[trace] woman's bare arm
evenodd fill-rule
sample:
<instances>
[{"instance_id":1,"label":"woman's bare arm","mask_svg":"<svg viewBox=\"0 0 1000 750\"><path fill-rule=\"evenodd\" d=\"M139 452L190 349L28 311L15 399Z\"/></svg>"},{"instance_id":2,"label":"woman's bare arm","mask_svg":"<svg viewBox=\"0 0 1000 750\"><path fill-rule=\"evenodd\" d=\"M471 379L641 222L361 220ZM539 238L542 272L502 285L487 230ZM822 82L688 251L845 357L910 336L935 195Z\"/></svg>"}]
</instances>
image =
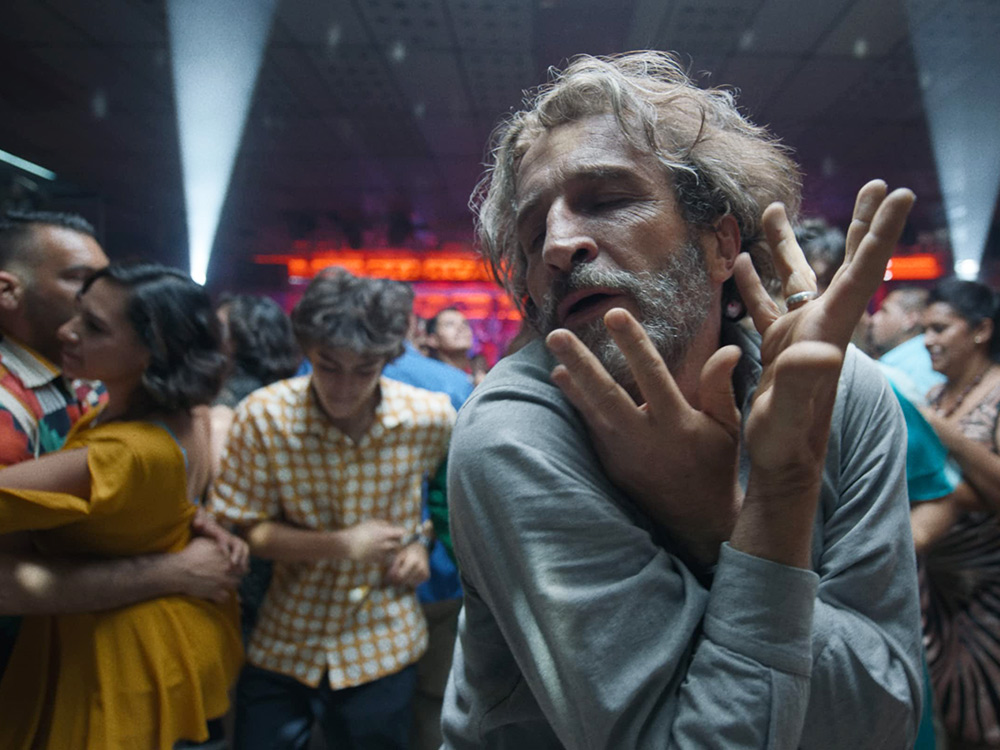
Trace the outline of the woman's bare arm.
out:
<instances>
[{"instance_id":1,"label":"woman's bare arm","mask_svg":"<svg viewBox=\"0 0 1000 750\"><path fill-rule=\"evenodd\" d=\"M90 475L87 460L88 448L78 448L51 453L34 460L26 461L0 469L0 489L32 490L67 493L85 499L90 498Z\"/></svg>"}]
</instances>

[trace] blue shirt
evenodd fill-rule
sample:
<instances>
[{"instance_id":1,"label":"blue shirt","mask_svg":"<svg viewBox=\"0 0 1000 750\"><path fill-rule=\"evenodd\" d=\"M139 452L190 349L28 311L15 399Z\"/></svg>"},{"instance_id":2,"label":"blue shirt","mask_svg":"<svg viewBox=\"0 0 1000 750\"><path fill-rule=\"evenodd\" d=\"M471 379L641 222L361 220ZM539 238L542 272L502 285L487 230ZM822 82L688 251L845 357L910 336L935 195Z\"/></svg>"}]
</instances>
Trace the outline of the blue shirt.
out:
<instances>
[{"instance_id":1,"label":"blue shirt","mask_svg":"<svg viewBox=\"0 0 1000 750\"><path fill-rule=\"evenodd\" d=\"M905 373L919 389L921 397L925 397L931 388L945 380L943 375L933 370L930 357L924 342L924 335L920 334L902 343L885 353L879 360L882 363L898 369Z\"/></svg>"},{"instance_id":2,"label":"blue shirt","mask_svg":"<svg viewBox=\"0 0 1000 750\"><path fill-rule=\"evenodd\" d=\"M447 394L451 398L452 404L457 412L472 393L473 385L467 374L457 368L421 354L407 340L404 353L400 357L386 365L383 371L385 377L428 390Z\"/></svg>"}]
</instances>

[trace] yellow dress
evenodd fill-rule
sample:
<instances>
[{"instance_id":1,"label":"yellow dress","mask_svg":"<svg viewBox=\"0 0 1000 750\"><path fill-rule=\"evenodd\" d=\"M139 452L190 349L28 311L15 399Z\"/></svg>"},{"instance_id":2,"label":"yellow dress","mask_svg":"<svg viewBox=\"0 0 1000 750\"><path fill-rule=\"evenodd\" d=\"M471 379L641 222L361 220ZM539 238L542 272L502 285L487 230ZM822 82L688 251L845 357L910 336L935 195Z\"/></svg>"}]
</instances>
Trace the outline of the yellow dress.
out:
<instances>
[{"instance_id":1,"label":"yellow dress","mask_svg":"<svg viewBox=\"0 0 1000 750\"><path fill-rule=\"evenodd\" d=\"M0 689L0 748L7 750L92 750L171 749L177 739L206 740L206 720L223 715L228 709L228 690L239 670L242 654L235 597L223 605L183 596L170 596L110 611L96 613L25 617ZM88 501L62 493L0 489L0 533L34 529L37 545L48 554L112 557L179 551L188 543L195 506L187 499L185 461L178 444L163 427L144 422L120 422L88 428L89 415L69 434L65 448L87 447L92 493Z\"/></svg>"}]
</instances>

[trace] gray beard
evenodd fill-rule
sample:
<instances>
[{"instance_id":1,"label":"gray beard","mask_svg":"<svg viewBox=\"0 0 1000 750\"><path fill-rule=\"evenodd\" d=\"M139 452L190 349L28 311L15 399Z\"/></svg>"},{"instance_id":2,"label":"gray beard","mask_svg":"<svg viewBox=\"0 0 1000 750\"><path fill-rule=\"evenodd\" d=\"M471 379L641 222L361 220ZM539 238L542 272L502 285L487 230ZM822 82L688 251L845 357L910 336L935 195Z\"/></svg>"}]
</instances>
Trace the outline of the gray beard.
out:
<instances>
[{"instance_id":1,"label":"gray beard","mask_svg":"<svg viewBox=\"0 0 1000 750\"><path fill-rule=\"evenodd\" d=\"M546 334L559 326L556 319L557 308L566 295L579 289L597 287L616 289L634 300L639 312L639 320L669 369L676 372L707 317L712 300L712 290L702 251L695 243L689 243L671 255L667 268L656 273L646 271L634 273L622 270L596 269L589 262L574 267L570 273L559 279L544 299L538 315L539 328ZM623 354L607 330L602 319L597 319L575 333L595 355L615 380L628 390L636 384Z\"/></svg>"}]
</instances>

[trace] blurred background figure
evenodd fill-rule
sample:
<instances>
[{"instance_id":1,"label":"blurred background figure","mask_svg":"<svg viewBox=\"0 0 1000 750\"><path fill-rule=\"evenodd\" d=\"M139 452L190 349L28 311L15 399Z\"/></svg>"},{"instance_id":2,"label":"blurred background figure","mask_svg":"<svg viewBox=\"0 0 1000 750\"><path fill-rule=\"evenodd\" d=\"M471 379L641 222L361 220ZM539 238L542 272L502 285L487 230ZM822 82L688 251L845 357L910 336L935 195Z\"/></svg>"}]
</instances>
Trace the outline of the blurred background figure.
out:
<instances>
[{"instance_id":1,"label":"blurred background figure","mask_svg":"<svg viewBox=\"0 0 1000 750\"><path fill-rule=\"evenodd\" d=\"M218 396L211 410L213 476L217 476L221 457L233 418L235 406L254 390L294 376L302 360L289 317L276 302L266 297L239 294L223 297L215 309L222 332L223 349L229 360L229 369ZM242 634L244 644L248 643L272 575L272 562L256 556L251 556L247 575L242 580L239 589Z\"/></svg>"},{"instance_id":2,"label":"blurred background figure","mask_svg":"<svg viewBox=\"0 0 1000 750\"><path fill-rule=\"evenodd\" d=\"M821 217L803 218L795 228L795 236L810 266L816 275L817 291L822 294L828 287L837 271L843 263L845 257L846 237L843 231L829 223ZM870 317L866 312L858 323L852 336L851 342L863 350L867 351L867 331L870 324Z\"/></svg>"},{"instance_id":3,"label":"blurred background figure","mask_svg":"<svg viewBox=\"0 0 1000 750\"><path fill-rule=\"evenodd\" d=\"M450 365L466 373L471 374L470 354L473 346L473 336L471 327L462 312L456 308L450 307L440 311L426 323L426 343L431 357Z\"/></svg>"},{"instance_id":4,"label":"blurred background figure","mask_svg":"<svg viewBox=\"0 0 1000 750\"><path fill-rule=\"evenodd\" d=\"M803 219L795 229L796 237L810 266L817 276L817 290L821 293L827 289L834 275L843 262L845 255L845 234L839 229L830 225L824 218L814 217Z\"/></svg>"},{"instance_id":5,"label":"blurred background figure","mask_svg":"<svg viewBox=\"0 0 1000 750\"><path fill-rule=\"evenodd\" d=\"M252 391L276 381L293 376L301 363L302 355L295 340L289 317L275 301L267 297L240 294L223 297L216 309L223 333L223 347L232 364L216 402L233 408Z\"/></svg>"},{"instance_id":6,"label":"blurred background figure","mask_svg":"<svg viewBox=\"0 0 1000 750\"><path fill-rule=\"evenodd\" d=\"M944 381L944 376L934 370L924 341L922 319L929 292L925 289L914 287L897 287L884 298L878 310L871 316L868 331L868 339L872 355L878 357L882 363L900 370L912 381L918 392L921 400L925 398L930 389Z\"/></svg>"},{"instance_id":7,"label":"blurred background figure","mask_svg":"<svg viewBox=\"0 0 1000 750\"><path fill-rule=\"evenodd\" d=\"M1000 435L1000 368L996 364L998 349L996 293L980 282L948 279L931 292L923 318L925 341L934 369L947 379L929 393L926 417L961 468L964 481L974 490L969 500L953 508L955 520L921 559L921 592L927 656L935 698L947 734L949 750L1000 747L1000 674L995 647L1000 638L1000 529L995 514L1000 505L1000 458L997 454Z\"/></svg>"}]
</instances>

